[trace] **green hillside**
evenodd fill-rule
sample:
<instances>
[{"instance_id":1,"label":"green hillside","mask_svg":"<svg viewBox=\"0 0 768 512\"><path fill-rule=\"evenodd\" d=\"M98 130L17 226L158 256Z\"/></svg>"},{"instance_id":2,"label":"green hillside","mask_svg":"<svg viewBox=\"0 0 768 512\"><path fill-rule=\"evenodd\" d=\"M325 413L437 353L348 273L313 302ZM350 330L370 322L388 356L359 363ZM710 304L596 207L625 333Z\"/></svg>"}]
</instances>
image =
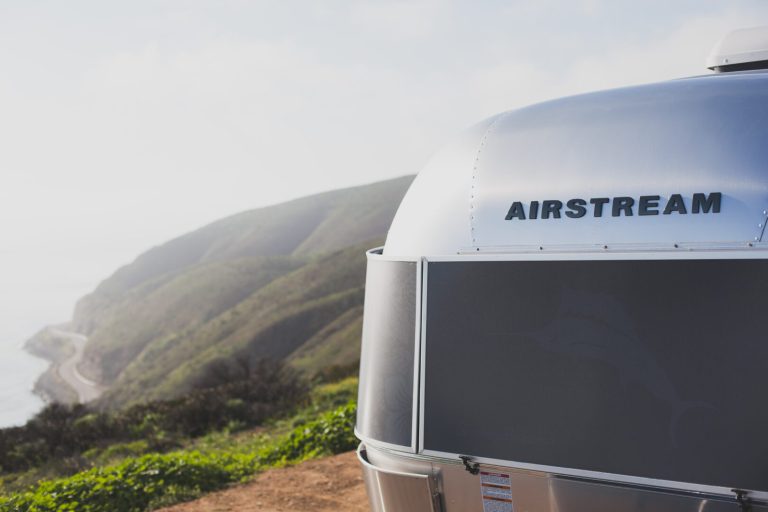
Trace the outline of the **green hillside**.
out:
<instances>
[{"instance_id":1,"label":"green hillside","mask_svg":"<svg viewBox=\"0 0 768 512\"><path fill-rule=\"evenodd\" d=\"M353 364L358 358L365 268L364 250L382 243L400 200L413 179L409 177L315 195L229 217L151 249L101 283L95 291L78 302L72 328L89 336L80 372L111 387L100 403L114 408L139 401L170 398L193 389L235 377L242 362L268 358L285 360L310 375L333 367Z\"/></svg>"}]
</instances>

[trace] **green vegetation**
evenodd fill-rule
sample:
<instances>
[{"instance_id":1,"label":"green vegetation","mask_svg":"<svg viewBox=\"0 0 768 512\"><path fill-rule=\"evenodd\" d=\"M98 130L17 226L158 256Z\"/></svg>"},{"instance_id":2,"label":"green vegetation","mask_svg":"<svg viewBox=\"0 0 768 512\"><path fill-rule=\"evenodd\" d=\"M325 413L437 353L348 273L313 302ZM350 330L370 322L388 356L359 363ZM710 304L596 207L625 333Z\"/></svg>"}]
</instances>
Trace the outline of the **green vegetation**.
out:
<instances>
[{"instance_id":1,"label":"green vegetation","mask_svg":"<svg viewBox=\"0 0 768 512\"><path fill-rule=\"evenodd\" d=\"M339 453L353 449L357 443L352 431L355 412L354 401L325 414L317 419L297 427L287 435L271 443L265 442L263 447L255 452L182 450L164 454L153 454L128 458L116 465L93 469L65 478L43 482L27 491L0 498L0 511L56 511L67 510L90 511L141 511L151 507L187 500L234 482L243 481L258 471L273 466L305 460L312 457Z\"/></svg>"},{"instance_id":2,"label":"green vegetation","mask_svg":"<svg viewBox=\"0 0 768 512\"><path fill-rule=\"evenodd\" d=\"M310 404L291 417L272 421L266 430L238 435L226 429L189 442L185 448L165 453L133 454L147 448L138 441L135 446L117 445L101 450L101 455L125 456L116 463L79 472L70 476L40 482L26 489L0 497L0 511L25 511L34 512L67 510L98 511L141 511L190 499L232 483L244 481L263 469L301 461L314 457L339 453L353 449L357 442L353 434L355 410L354 396L357 380L350 378L338 383L318 387L312 392Z\"/></svg>"},{"instance_id":3,"label":"green vegetation","mask_svg":"<svg viewBox=\"0 0 768 512\"><path fill-rule=\"evenodd\" d=\"M80 332L89 338L78 370L108 387L102 398L86 406L51 404L24 426L0 430L0 511L142 511L185 500L245 479L266 468L354 449L356 442L353 433L358 364L365 279L365 249L380 245L412 176L375 184L325 193L229 217L151 249L101 283L96 290L78 303L73 321L62 329ZM57 363L71 356L73 347L45 330L29 341L27 348ZM61 401L71 401L53 370L39 382L41 390Z\"/></svg>"},{"instance_id":4,"label":"green vegetation","mask_svg":"<svg viewBox=\"0 0 768 512\"><path fill-rule=\"evenodd\" d=\"M149 451L165 451L181 446L187 439L200 436L212 431L234 426L242 428L259 425L267 419L294 409L306 400L308 389L295 373L280 363L261 361L251 367L243 362L241 375L222 383L213 377L209 382L213 385L195 390L176 399L139 404L117 411L96 411L82 405L70 406L52 403L24 426L0 430L0 472L17 472L68 459L70 469L80 469L91 464L84 454L95 455L97 449L107 447L107 458L123 451L129 452L143 446Z\"/></svg>"},{"instance_id":5,"label":"green vegetation","mask_svg":"<svg viewBox=\"0 0 768 512\"><path fill-rule=\"evenodd\" d=\"M358 358L365 270L365 249L381 244L397 207L413 177L406 177L375 184L325 193L232 216L149 250L99 285L97 289L78 303L71 328L90 337L79 369L87 376L110 386L99 406L115 409L149 400L171 400L197 387L197 379L211 367L225 368L233 366L232 359L240 358L284 360L310 377L328 372L331 367L353 365Z\"/></svg>"}]
</instances>

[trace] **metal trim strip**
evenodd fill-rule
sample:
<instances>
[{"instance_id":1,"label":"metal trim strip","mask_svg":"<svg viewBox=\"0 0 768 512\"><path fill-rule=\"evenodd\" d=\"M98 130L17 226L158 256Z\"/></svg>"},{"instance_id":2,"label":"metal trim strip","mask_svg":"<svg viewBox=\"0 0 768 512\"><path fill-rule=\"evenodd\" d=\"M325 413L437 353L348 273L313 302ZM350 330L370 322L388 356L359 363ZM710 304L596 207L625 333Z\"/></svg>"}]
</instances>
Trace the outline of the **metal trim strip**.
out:
<instances>
[{"instance_id":1,"label":"metal trim strip","mask_svg":"<svg viewBox=\"0 0 768 512\"><path fill-rule=\"evenodd\" d=\"M557 252L528 252L506 253L474 253L434 256L424 258L428 262L471 262L494 261L549 261L590 260L599 261L622 260L665 260L708 259L763 259L768 258L768 243L764 246L754 247L747 249L708 249L684 251L667 251L645 250L629 251L573 252L569 251Z\"/></svg>"},{"instance_id":2,"label":"metal trim strip","mask_svg":"<svg viewBox=\"0 0 768 512\"><path fill-rule=\"evenodd\" d=\"M393 451L403 454L414 454L412 447L404 445L399 445L378 440L362 435L355 425L354 432L355 437L367 445L369 445L375 448Z\"/></svg>"},{"instance_id":3,"label":"metal trim strip","mask_svg":"<svg viewBox=\"0 0 768 512\"><path fill-rule=\"evenodd\" d=\"M422 264L420 260L416 262L416 278L415 301L416 309L414 327L414 347L413 382L412 413L411 447L413 453L417 453L420 445L418 435L418 427L420 420L420 390L419 381L421 352L420 347L421 343L421 321L422 310L421 306L422 288Z\"/></svg>"},{"instance_id":4,"label":"metal trim strip","mask_svg":"<svg viewBox=\"0 0 768 512\"><path fill-rule=\"evenodd\" d=\"M762 250L768 249L768 243L760 240L746 242L688 243L684 242L657 244L607 243L601 244L556 244L493 246L480 246L460 248L456 253L460 255L487 254L549 253L580 253L587 252L591 253L614 252L662 252L666 253L721 250L719 251Z\"/></svg>"},{"instance_id":5,"label":"metal trim strip","mask_svg":"<svg viewBox=\"0 0 768 512\"><path fill-rule=\"evenodd\" d=\"M473 462L485 465L544 473L561 476L589 479L594 481L638 485L658 489L675 490L731 497L735 496L730 487L723 487L697 484L625 475L543 465L482 457L473 457ZM444 459L454 465L454 460L458 460L459 454L429 450L424 450L420 453L426 456L434 458L433 463ZM744 489L751 499L756 499L760 501L768 501L768 492Z\"/></svg>"},{"instance_id":6,"label":"metal trim strip","mask_svg":"<svg viewBox=\"0 0 768 512\"><path fill-rule=\"evenodd\" d=\"M423 427L424 409L424 397L425 389L424 385L425 379L426 330L427 295L428 281L428 266L426 258L422 258L420 265L422 268L422 291L420 299L421 304L420 331L420 367L418 376L419 400L419 422L417 426L418 430L418 449L417 454L422 452L424 445L424 431Z\"/></svg>"},{"instance_id":7,"label":"metal trim strip","mask_svg":"<svg viewBox=\"0 0 768 512\"><path fill-rule=\"evenodd\" d=\"M358 459L362 465L373 470L374 471L398 476L409 477L419 479L429 479L431 475L405 472L380 467L371 463L360 453L365 450L365 443L360 443L356 451Z\"/></svg>"}]
</instances>

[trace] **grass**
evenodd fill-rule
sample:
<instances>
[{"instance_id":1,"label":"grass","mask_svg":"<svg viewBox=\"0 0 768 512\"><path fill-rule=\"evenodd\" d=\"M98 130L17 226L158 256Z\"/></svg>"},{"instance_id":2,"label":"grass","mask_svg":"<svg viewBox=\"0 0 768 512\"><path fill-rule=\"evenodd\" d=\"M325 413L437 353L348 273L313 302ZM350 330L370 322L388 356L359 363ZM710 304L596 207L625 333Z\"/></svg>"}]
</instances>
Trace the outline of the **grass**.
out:
<instances>
[{"instance_id":1,"label":"grass","mask_svg":"<svg viewBox=\"0 0 768 512\"><path fill-rule=\"evenodd\" d=\"M89 512L138 512L191 499L231 484L246 481L262 470L354 449L357 442L353 433L356 404L354 398L357 386L357 378L350 378L337 383L320 386L313 391L312 404L289 418L275 421L256 431L238 433L226 430L191 441L185 448L167 453L136 454L145 447L136 444L109 447L98 453L88 454L96 460L120 460L104 466L98 466L71 476L42 481L23 491L0 496L0 512L23 511L33 512L74 510Z\"/></svg>"}]
</instances>

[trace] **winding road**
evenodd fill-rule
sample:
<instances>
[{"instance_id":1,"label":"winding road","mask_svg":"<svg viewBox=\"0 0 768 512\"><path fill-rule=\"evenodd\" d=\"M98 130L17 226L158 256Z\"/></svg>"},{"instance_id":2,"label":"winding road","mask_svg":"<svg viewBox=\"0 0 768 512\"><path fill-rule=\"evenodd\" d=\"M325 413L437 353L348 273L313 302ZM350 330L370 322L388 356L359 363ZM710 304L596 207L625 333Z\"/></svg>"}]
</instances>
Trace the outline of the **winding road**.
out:
<instances>
[{"instance_id":1,"label":"winding road","mask_svg":"<svg viewBox=\"0 0 768 512\"><path fill-rule=\"evenodd\" d=\"M104 391L105 387L83 376L77 369L77 365L82 359L84 348L87 342L87 337L81 334L72 332L65 331L51 326L50 331L56 337L68 339L73 344L75 351L73 355L58 365L57 370L60 377L76 391L79 403L85 403L93 400L99 397Z\"/></svg>"}]
</instances>

